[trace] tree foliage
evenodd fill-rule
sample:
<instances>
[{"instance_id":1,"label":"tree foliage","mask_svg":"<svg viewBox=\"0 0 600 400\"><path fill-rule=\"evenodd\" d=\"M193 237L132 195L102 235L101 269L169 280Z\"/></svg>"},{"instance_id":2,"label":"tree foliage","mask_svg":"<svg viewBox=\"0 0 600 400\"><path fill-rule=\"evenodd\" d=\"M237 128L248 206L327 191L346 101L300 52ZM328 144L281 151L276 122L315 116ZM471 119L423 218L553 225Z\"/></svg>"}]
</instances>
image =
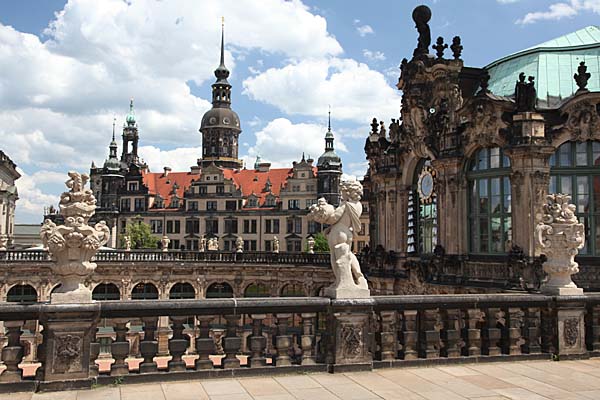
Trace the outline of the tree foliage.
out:
<instances>
[{"instance_id":1,"label":"tree foliage","mask_svg":"<svg viewBox=\"0 0 600 400\"><path fill-rule=\"evenodd\" d=\"M131 249L153 249L157 248L158 242L157 238L152 235L150 225L141 221L135 221L127 224L126 227L126 231L125 235L130 237L131 243ZM121 248L126 248L125 244L124 237L121 237Z\"/></svg>"},{"instance_id":2,"label":"tree foliage","mask_svg":"<svg viewBox=\"0 0 600 400\"><path fill-rule=\"evenodd\" d=\"M327 239L323 233L321 232L320 232L313 236L313 237L315 241L314 250L316 252L328 252L330 251Z\"/></svg>"}]
</instances>

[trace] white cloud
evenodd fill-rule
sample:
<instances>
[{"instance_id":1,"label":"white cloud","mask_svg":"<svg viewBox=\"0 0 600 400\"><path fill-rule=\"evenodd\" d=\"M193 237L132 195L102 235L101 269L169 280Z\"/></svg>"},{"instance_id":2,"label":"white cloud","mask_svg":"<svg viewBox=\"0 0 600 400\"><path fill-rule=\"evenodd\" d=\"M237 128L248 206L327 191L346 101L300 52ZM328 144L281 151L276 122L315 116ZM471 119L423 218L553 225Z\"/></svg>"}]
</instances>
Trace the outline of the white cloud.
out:
<instances>
[{"instance_id":1,"label":"white cloud","mask_svg":"<svg viewBox=\"0 0 600 400\"><path fill-rule=\"evenodd\" d=\"M17 181L19 196L16 209L17 223L25 221L32 223L38 222L42 222L44 207L52 205L56 208L60 197L56 194L50 194L44 191L40 186L50 184L58 186L62 185L62 189L66 190L64 183L68 178L67 174L44 170L40 170L30 175L26 174L22 169L18 168L17 169L21 176Z\"/></svg>"},{"instance_id":2,"label":"white cloud","mask_svg":"<svg viewBox=\"0 0 600 400\"><path fill-rule=\"evenodd\" d=\"M373 117L388 119L399 115L400 93L388 84L383 74L370 69L366 64L350 59L329 58L331 59L308 59L280 68L271 68L259 75L248 78L243 82L244 92L252 98L272 105L289 114L298 114L319 117L325 116L328 105L332 105L332 118L340 120L350 120L366 124Z\"/></svg>"},{"instance_id":3,"label":"white cloud","mask_svg":"<svg viewBox=\"0 0 600 400\"><path fill-rule=\"evenodd\" d=\"M171 150L162 150L153 146L140 146L139 151L140 157L147 163L151 171L155 172L159 172L163 170L163 167L171 167L173 171L179 171L184 172L190 170L190 167L197 164L197 159L202 157L202 147L184 147Z\"/></svg>"},{"instance_id":4,"label":"white cloud","mask_svg":"<svg viewBox=\"0 0 600 400\"><path fill-rule=\"evenodd\" d=\"M581 12L592 12L600 15L600 0L569 0L571 1L551 4L546 11L539 11L527 13L524 17L516 21L519 24L529 24L544 20L557 20L565 18L570 18L575 16Z\"/></svg>"},{"instance_id":5,"label":"white cloud","mask_svg":"<svg viewBox=\"0 0 600 400\"><path fill-rule=\"evenodd\" d=\"M361 22L359 19L355 19L354 22L355 28L358 34L362 37L364 37L369 34L373 34L375 33L373 29L370 25L366 24L361 24Z\"/></svg>"},{"instance_id":6,"label":"white cloud","mask_svg":"<svg viewBox=\"0 0 600 400\"><path fill-rule=\"evenodd\" d=\"M379 51L372 51L367 49L363 49L363 56L368 59L372 61L384 61L386 58L383 52Z\"/></svg>"},{"instance_id":7,"label":"white cloud","mask_svg":"<svg viewBox=\"0 0 600 400\"><path fill-rule=\"evenodd\" d=\"M325 143L324 138L328 126L310 123L301 123L295 124L285 118L278 118L271 121L261 130L255 133L256 139L256 144L248 149L247 154L243 157L246 161L246 165L253 165L257 155L260 154L262 159L266 161L271 162L273 167L281 168L286 167L291 167L292 160L300 161L303 152L308 159L309 156L316 160L324 151ZM336 135L334 146L340 156L348 150L345 144Z\"/></svg>"},{"instance_id":8,"label":"white cloud","mask_svg":"<svg viewBox=\"0 0 600 400\"><path fill-rule=\"evenodd\" d=\"M503 4L509 4L516 3L522 0L496 0L498 3Z\"/></svg>"}]
</instances>

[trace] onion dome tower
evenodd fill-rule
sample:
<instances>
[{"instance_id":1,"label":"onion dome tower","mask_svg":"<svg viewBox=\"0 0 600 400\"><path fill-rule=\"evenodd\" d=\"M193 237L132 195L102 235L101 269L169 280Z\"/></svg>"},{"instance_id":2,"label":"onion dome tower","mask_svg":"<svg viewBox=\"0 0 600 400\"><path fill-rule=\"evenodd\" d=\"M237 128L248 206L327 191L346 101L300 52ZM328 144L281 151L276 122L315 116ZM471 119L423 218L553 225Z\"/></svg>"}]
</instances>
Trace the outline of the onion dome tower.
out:
<instances>
[{"instance_id":1,"label":"onion dome tower","mask_svg":"<svg viewBox=\"0 0 600 400\"><path fill-rule=\"evenodd\" d=\"M139 165L138 147L139 135L134 111L133 98L130 101L130 107L129 112L126 117L126 121L123 126L123 135L122 133L123 144L121 162L124 168L128 168L132 164Z\"/></svg>"},{"instance_id":2,"label":"onion dome tower","mask_svg":"<svg viewBox=\"0 0 600 400\"><path fill-rule=\"evenodd\" d=\"M222 168L237 169L242 168L243 164L242 160L238 159L238 138L241 131L239 117L231 108L231 86L227 80L230 73L224 63L224 23L222 26L220 64L214 72L217 79L212 86L212 108L203 115L200 130L202 134L202 158L198 160L198 165L203 168L213 163L217 166Z\"/></svg>"},{"instance_id":3,"label":"onion dome tower","mask_svg":"<svg viewBox=\"0 0 600 400\"><path fill-rule=\"evenodd\" d=\"M328 130L325 136L325 151L318 159L317 165L318 175L318 182L317 187L318 197L324 197L328 203L337 206L340 199L339 186L342 173L342 165L341 158L335 153L334 146L334 136L331 130L331 113L329 110Z\"/></svg>"}]
</instances>

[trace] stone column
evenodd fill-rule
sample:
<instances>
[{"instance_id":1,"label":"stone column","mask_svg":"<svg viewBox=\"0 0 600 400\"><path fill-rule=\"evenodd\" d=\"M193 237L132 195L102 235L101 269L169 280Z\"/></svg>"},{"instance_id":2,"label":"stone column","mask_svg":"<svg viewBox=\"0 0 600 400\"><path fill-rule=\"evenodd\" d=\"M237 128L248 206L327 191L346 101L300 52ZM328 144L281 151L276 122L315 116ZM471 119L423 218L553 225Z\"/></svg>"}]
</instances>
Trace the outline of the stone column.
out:
<instances>
[{"instance_id":1,"label":"stone column","mask_svg":"<svg viewBox=\"0 0 600 400\"><path fill-rule=\"evenodd\" d=\"M68 387L68 381L90 379L90 346L100 315L100 304L82 304L77 306L76 311L72 306L65 310L56 311L48 306L42 306L41 315L41 323L44 328L44 342L42 359L44 360L43 381L63 381L64 387Z\"/></svg>"},{"instance_id":2,"label":"stone column","mask_svg":"<svg viewBox=\"0 0 600 400\"><path fill-rule=\"evenodd\" d=\"M332 356L330 367L331 371L348 369L344 366L352 364L352 370L365 369L371 369L373 359L372 354L369 350L369 342L370 320L372 313L373 300L369 299L351 299L347 300L332 300L328 317L328 331L334 333L327 339L331 341L328 346Z\"/></svg>"}]
</instances>

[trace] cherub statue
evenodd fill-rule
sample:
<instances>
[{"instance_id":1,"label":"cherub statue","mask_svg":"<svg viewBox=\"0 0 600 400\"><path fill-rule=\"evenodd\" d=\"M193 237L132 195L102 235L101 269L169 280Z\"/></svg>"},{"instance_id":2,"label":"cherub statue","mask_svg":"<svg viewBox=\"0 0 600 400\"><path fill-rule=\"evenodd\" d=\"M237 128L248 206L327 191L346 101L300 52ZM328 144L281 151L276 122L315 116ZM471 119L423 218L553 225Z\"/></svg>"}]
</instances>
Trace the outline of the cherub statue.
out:
<instances>
[{"instance_id":1,"label":"cherub statue","mask_svg":"<svg viewBox=\"0 0 600 400\"><path fill-rule=\"evenodd\" d=\"M347 298L366 297L370 295L367 282L362 273L358 260L351 250L353 234L361 230L360 217L362 210L362 205L360 201L363 189L359 181L345 181L340 184L341 200L340 206L335 208L322 198L315 205L311 206L308 217L317 222L331 226L325 230L331 254L331 263L335 278L335 282L329 287L325 289L325 296L336 298Z\"/></svg>"},{"instance_id":2,"label":"cherub statue","mask_svg":"<svg viewBox=\"0 0 600 400\"><path fill-rule=\"evenodd\" d=\"M204 252L206 249L207 241L204 235L202 235L199 246L199 252Z\"/></svg>"},{"instance_id":3,"label":"cherub statue","mask_svg":"<svg viewBox=\"0 0 600 400\"><path fill-rule=\"evenodd\" d=\"M279 240L277 236L274 236L273 243L273 253L279 253Z\"/></svg>"},{"instance_id":4,"label":"cherub statue","mask_svg":"<svg viewBox=\"0 0 600 400\"><path fill-rule=\"evenodd\" d=\"M131 238L128 236L124 236L123 238L125 246L125 251L130 251L131 249L132 241L131 243Z\"/></svg>"},{"instance_id":5,"label":"cherub statue","mask_svg":"<svg viewBox=\"0 0 600 400\"><path fill-rule=\"evenodd\" d=\"M238 253L242 253L244 249L244 241L241 236L238 236L236 239L235 243L236 247L236 252Z\"/></svg>"}]
</instances>

